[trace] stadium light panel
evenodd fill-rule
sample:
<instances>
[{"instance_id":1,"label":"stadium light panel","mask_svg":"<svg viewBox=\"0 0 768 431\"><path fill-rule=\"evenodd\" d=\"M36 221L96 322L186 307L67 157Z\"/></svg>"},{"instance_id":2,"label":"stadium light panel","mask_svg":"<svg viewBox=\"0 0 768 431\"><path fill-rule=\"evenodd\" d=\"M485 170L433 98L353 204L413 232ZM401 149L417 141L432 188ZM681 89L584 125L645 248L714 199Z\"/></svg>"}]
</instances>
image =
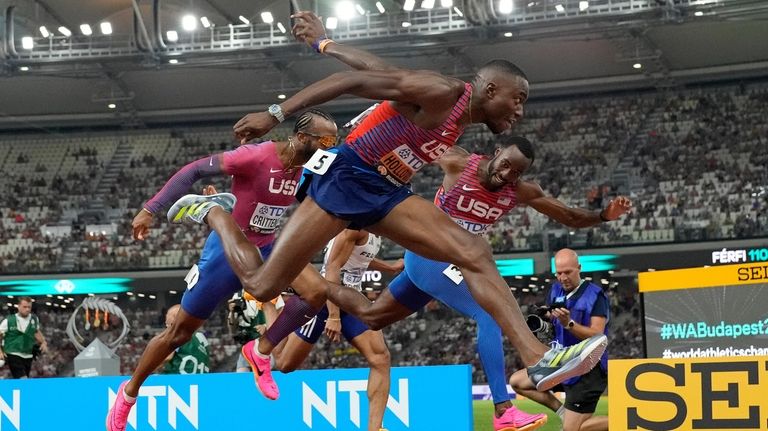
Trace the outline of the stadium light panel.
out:
<instances>
[{"instance_id":1,"label":"stadium light panel","mask_svg":"<svg viewBox=\"0 0 768 431\"><path fill-rule=\"evenodd\" d=\"M177 42L178 40L178 34L175 30L171 30L166 32L166 34L168 41L173 42Z\"/></svg>"},{"instance_id":2,"label":"stadium light panel","mask_svg":"<svg viewBox=\"0 0 768 431\"><path fill-rule=\"evenodd\" d=\"M113 31L112 28L111 23L107 22L104 22L100 23L100 29L102 34L105 35L111 35Z\"/></svg>"},{"instance_id":3,"label":"stadium light panel","mask_svg":"<svg viewBox=\"0 0 768 431\"><path fill-rule=\"evenodd\" d=\"M704 15L705 14L701 11L696 11L694 14L695 16L700 17Z\"/></svg>"},{"instance_id":4,"label":"stadium light panel","mask_svg":"<svg viewBox=\"0 0 768 431\"><path fill-rule=\"evenodd\" d=\"M280 94L276 97L281 100L282 100L286 99L286 95L284 94Z\"/></svg>"},{"instance_id":5,"label":"stadium light panel","mask_svg":"<svg viewBox=\"0 0 768 431\"><path fill-rule=\"evenodd\" d=\"M262 12L261 15L262 22L267 24L271 24L274 22L274 18L271 12L267 11L266 12Z\"/></svg>"},{"instance_id":6,"label":"stadium light panel","mask_svg":"<svg viewBox=\"0 0 768 431\"><path fill-rule=\"evenodd\" d=\"M280 22L278 22L277 25L278 29L282 32L281 33L285 34L287 31L284 25Z\"/></svg>"},{"instance_id":7,"label":"stadium light panel","mask_svg":"<svg viewBox=\"0 0 768 431\"><path fill-rule=\"evenodd\" d=\"M88 36L92 35L93 32L92 29L89 24L81 24L80 27L81 33L86 36Z\"/></svg>"},{"instance_id":8,"label":"stadium light panel","mask_svg":"<svg viewBox=\"0 0 768 431\"><path fill-rule=\"evenodd\" d=\"M415 5L415 0L405 0L403 7L404 10L407 11L411 11L414 9Z\"/></svg>"},{"instance_id":9,"label":"stadium light panel","mask_svg":"<svg viewBox=\"0 0 768 431\"><path fill-rule=\"evenodd\" d=\"M210 28L211 26L211 24L207 17L204 16L200 18L201 23L204 28Z\"/></svg>"},{"instance_id":10,"label":"stadium light panel","mask_svg":"<svg viewBox=\"0 0 768 431\"><path fill-rule=\"evenodd\" d=\"M335 12L338 18L344 20L348 20L352 19L355 15L355 5L350 1L341 1L336 4Z\"/></svg>"},{"instance_id":11,"label":"stadium light panel","mask_svg":"<svg viewBox=\"0 0 768 431\"><path fill-rule=\"evenodd\" d=\"M502 14L509 14L512 12L513 8L512 0L499 0L498 12Z\"/></svg>"},{"instance_id":12,"label":"stadium light panel","mask_svg":"<svg viewBox=\"0 0 768 431\"><path fill-rule=\"evenodd\" d=\"M22 66L18 69L21 71L29 71L29 67L27 66Z\"/></svg>"},{"instance_id":13,"label":"stadium light panel","mask_svg":"<svg viewBox=\"0 0 768 431\"><path fill-rule=\"evenodd\" d=\"M197 20L195 16L191 15L185 15L182 19L182 28L186 31L190 32L195 30L197 27Z\"/></svg>"},{"instance_id":14,"label":"stadium light panel","mask_svg":"<svg viewBox=\"0 0 768 431\"><path fill-rule=\"evenodd\" d=\"M453 10L459 17L463 17L464 16L462 12L458 7L454 6Z\"/></svg>"},{"instance_id":15,"label":"stadium light panel","mask_svg":"<svg viewBox=\"0 0 768 431\"><path fill-rule=\"evenodd\" d=\"M22 48L28 50L32 50L34 46L34 41L32 37L26 36L28 37L22 37L21 41L22 43Z\"/></svg>"},{"instance_id":16,"label":"stadium light panel","mask_svg":"<svg viewBox=\"0 0 768 431\"><path fill-rule=\"evenodd\" d=\"M64 26L60 26L58 29L59 32L63 35L67 37L71 36L72 33L71 32L68 28Z\"/></svg>"},{"instance_id":17,"label":"stadium light panel","mask_svg":"<svg viewBox=\"0 0 768 431\"><path fill-rule=\"evenodd\" d=\"M116 108L116 104L112 103L110 103L109 105L108 103L108 108L110 109L114 109Z\"/></svg>"},{"instance_id":18,"label":"stadium light panel","mask_svg":"<svg viewBox=\"0 0 768 431\"><path fill-rule=\"evenodd\" d=\"M435 2L435 0L423 0L421 4L421 8L424 9L430 9L434 8Z\"/></svg>"},{"instance_id":19,"label":"stadium light panel","mask_svg":"<svg viewBox=\"0 0 768 431\"><path fill-rule=\"evenodd\" d=\"M386 11L382 3L377 1L376 4L375 4L379 12L383 14Z\"/></svg>"},{"instance_id":20,"label":"stadium light panel","mask_svg":"<svg viewBox=\"0 0 768 431\"><path fill-rule=\"evenodd\" d=\"M332 30L337 28L338 26L338 19L335 17L331 16L326 19L325 27L328 29Z\"/></svg>"},{"instance_id":21,"label":"stadium light panel","mask_svg":"<svg viewBox=\"0 0 768 431\"><path fill-rule=\"evenodd\" d=\"M169 64L177 64L180 62L176 59L170 59L169 62Z\"/></svg>"},{"instance_id":22,"label":"stadium light panel","mask_svg":"<svg viewBox=\"0 0 768 431\"><path fill-rule=\"evenodd\" d=\"M557 4L555 7L555 8L559 13L563 13L565 10L564 6L561 4Z\"/></svg>"},{"instance_id":23,"label":"stadium light panel","mask_svg":"<svg viewBox=\"0 0 768 431\"><path fill-rule=\"evenodd\" d=\"M355 4L355 7L358 12L360 15L364 15L366 14L366 10L359 4Z\"/></svg>"},{"instance_id":24,"label":"stadium light panel","mask_svg":"<svg viewBox=\"0 0 768 431\"><path fill-rule=\"evenodd\" d=\"M407 28L411 26L411 23L406 21L402 23L402 27L405 28Z\"/></svg>"},{"instance_id":25,"label":"stadium light panel","mask_svg":"<svg viewBox=\"0 0 768 431\"><path fill-rule=\"evenodd\" d=\"M642 68L642 64L640 63L635 63L634 65L633 63L633 68L636 69L640 69Z\"/></svg>"},{"instance_id":26,"label":"stadium light panel","mask_svg":"<svg viewBox=\"0 0 768 431\"><path fill-rule=\"evenodd\" d=\"M440 3L441 7L448 8L452 7L453 5L453 0L441 0Z\"/></svg>"},{"instance_id":27,"label":"stadium light panel","mask_svg":"<svg viewBox=\"0 0 768 431\"><path fill-rule=\"evenodd\" d=\"M589 7L589 2L584 0L583 0L579 2L579 9L580 11L584 11L588 9Z\"/></svg>"},{"instance_id":28,"label":"stadium light panel","mask_svg":"<svg viewBox=\"0 0 768 431\"><path fill-rule=\"evenodd\" d=\"M513 37L513 33L511 32L505 32L504 35L506 37Z\"/></svg>"},{"instance_id":29,"label":"stadium light panel","mask_svg":"<svg viewBox=\"0 0 768 431\"><path fill-rule=\"evenodd\" d=\"M41 26L39 29L40 33L41 33L42 37L47 38L50 36L50 33L45 26Z\"/></svg>"},{"instance_id":30,"label":"stadium light panel","mask_svg":"<svg viewBox=\"0 0 768 431\"><path fill-rule=\"evenodd\" d=\"M247 25L251 24L250 23L250 21L246 18L243 16L241 15L238 17L241 22Z\"/></svg>"}]
</instances>

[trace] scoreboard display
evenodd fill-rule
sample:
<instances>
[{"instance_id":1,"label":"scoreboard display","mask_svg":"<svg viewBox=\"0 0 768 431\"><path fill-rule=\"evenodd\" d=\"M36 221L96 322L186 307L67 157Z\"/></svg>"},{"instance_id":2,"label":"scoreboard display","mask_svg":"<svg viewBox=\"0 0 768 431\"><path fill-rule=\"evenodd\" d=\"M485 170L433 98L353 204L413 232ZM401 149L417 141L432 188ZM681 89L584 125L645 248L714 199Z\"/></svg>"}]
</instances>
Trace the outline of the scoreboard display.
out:
<instances>
[{"instance_id":1,"label":"scoreboard display","mask_svg":"<svg viewBox=\"0 0 768 431\"><path fill-rule=\"evenodd\" d=\"M682 358L768 355L768 264L764 263L743 264L639 273L639 289L643 296L647 357L652 358Z\"/></svg>"}]
</instances>

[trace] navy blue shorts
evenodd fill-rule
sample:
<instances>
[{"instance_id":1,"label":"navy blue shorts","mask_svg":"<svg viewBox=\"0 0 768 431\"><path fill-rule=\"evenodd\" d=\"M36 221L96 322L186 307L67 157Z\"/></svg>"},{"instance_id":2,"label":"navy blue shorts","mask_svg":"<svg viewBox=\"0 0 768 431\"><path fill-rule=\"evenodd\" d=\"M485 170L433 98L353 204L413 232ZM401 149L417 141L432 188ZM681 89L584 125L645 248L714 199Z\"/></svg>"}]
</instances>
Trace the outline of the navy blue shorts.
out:
<instances>
[{"instance_id":1,"label":"navy blue shorts","mask_svg":"<svg viewBox=\"0 0 768 431\"><path fill-rule=\"evenodd\" d=\"M181 306L185 312L197 318L205 320L209 318L220 302L233 296L233 294L241 290L242 286L238 278L227 261L220 238L216 232L212 231L205 243L198 263L192 267L186 278L187 284L187 289L182 297ZM272 249L272 243L259 248L263 260L267 259Z\"/></svg>"},{"instance_id":2,"label":"navy blue shorts","mask_svg":"<svg viewBox=\"0 0 768 431\"><path fill-rule=\"evenodd\" d=\"M314 318L294 332L298 337L310 344L315 344L324 332L325 324L329 314L327 306L324 306ZM346 340L349 342L370 328L354 316L343 311L340 312L341 323L341 331Z\"/></svg>"},{"instance_id":3,"label":"navy blue shorts","mask_svg":"<svg viewBox=\"0 0 768 431\"><path fill-rule=\"evenodd\" d=\"M323 210L341 219L351 222L349 228L358 230L374 224L380 221L397 205L410 196L412 192L408 186L397 186L378 173L375 169L364 161L348 146L342 144L339 148L338 154L325 174L313 174L307 193Z\"/></svg>"}]
</instances>

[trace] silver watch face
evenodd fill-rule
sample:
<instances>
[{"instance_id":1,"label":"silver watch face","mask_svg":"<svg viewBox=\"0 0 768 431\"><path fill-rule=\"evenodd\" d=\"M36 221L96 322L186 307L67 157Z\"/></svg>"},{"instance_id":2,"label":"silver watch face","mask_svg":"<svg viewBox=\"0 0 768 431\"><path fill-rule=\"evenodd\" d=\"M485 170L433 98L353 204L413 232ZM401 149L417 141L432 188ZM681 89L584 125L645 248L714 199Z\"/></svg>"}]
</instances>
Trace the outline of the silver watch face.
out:
<instances>
[{"instance_id":1,"label":"silver watch face","mask_svg":"<svg viewBox=\"0 0 768 431\"><path fill-rule=\"evenodd\" d=\"M279 115L281 112L279 105L272 105L268 108L268 112L273 115Z\"/></svg>"}]
</instances>

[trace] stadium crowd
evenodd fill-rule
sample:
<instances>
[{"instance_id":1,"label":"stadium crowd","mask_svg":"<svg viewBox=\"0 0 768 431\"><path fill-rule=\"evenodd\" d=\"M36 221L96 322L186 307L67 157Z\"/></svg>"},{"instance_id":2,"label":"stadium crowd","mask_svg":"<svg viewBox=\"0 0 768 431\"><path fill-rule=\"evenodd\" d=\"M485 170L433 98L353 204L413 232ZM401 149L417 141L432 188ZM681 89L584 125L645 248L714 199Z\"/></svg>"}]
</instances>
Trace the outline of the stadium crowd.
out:
<instances>
[{"instance_id":1,"label":"stadium crowd","mask_svg":"<svg viewBox=\"0 0 768 431\"><path fill-rule=\"evenodd\" d=\"M768 177L764 167L768 161L765 117L768 92L763 85L726 87L630 97L601 98L531 104L516 132L534 141L538 159L526 177L538 181L547 192L569 204L598 209L616 194L628 194L637 204L632 214L621 222L570 232L535 212L520 208L492 231L488 238L497 252L543 249L543 235L553 235L567 242L553 244L575 248L610 245L754 237L768 234ZM203 227L176 228L157 215L152 241L137 244L129 236L131 218L182 164L235 146L227 129L187 131L133 132L118 136L96 135L85 138L78 137L1 140L0 145L8 155L0 162L4 175L0 182L15 191L0 204L0 270L7 273L52 272L170 267L184 267L195 261L200 245L207 232ZM472 126L459 143L470 151L489 152L493 145L493 136ZM428 167L412 186L416 192L431 198L440 183L441 175L436 167ZM402 250L386 243L384 257L397 257ZM287 130L281 128L270 137L277 138ZM229 185L220 181L214 184L223 190Z\"/></svg>"}]
</instances>

